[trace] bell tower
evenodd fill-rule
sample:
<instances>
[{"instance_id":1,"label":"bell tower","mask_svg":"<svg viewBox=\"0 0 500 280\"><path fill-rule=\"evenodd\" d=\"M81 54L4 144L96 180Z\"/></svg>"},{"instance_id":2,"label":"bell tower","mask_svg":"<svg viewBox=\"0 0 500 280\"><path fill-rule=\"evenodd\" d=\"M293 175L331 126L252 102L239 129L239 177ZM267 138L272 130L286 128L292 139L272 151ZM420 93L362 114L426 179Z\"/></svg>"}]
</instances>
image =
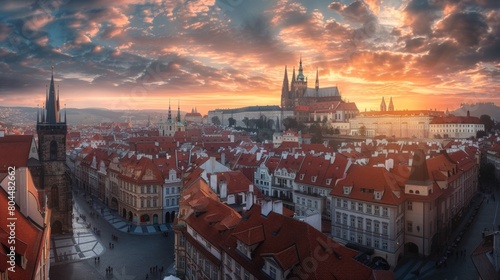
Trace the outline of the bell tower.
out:
<instances>
[{"instance_id":1,"label":"bell tower","mask_svg":"<svg viewBox=\"0 0 500 280\"><path fill-rule=\"evenodd\" d=\"M72 224L71 215L72 211L70 183L70 178L66 170L66 136L67 132L66 115L63 122L60 110L59 97L59 90L56 95L53 72L54 68L52 65L52 73L49 90L46 93L46 99L45 106L38 112L37 121L38 147L39 157L42 167L40 182L41 182L40 193L47 197L48 205L44 206L51 209L51 224L52 232L57 233L72 232Z\"/></svg>"}]
</instances>

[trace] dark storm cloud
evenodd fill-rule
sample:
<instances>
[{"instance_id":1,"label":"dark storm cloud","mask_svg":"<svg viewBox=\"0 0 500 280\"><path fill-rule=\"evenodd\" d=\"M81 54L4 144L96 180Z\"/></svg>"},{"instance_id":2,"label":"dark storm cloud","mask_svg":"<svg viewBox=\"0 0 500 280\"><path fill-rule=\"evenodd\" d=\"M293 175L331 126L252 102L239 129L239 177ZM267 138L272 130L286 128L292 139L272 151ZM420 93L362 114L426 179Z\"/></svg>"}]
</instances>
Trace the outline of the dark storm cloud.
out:
<instances>
[{"instance_id":1,"label":"dark storm cloud","mask_svg":"<svg viewBox=\"0 0 500 280\"><path fill-rule=\"evenodd\" d=\"M417 53L425 51L426 41L426 39L422 37L419 37L415 38L410 38L405 41L405 45L404 49L406 52L413 53Z\"/></svg>"},{"instance_id":2,"label":"dark storm cloud","mask_svg":"<svg viewBox=\"0 0 500 280\"><path fill-rule=\"evenodd\" d=\"M418 0L411 0L408 4L404 10L405 19L405 23L411 27L413 34L418 35L428 35L432 33L432 26L435 20L439 18L442 7L441 5L437 4L440 1Z\"/></svg>"},{"instance_id":3,"label":"dark storm cloud","mask_svg":"<svg viewBox=\"0 0 500 280\"><path fill-rule=\"evenodd\" d=\"M363 24L374 19L375 18L372 12L368 6L362 1L355 1L350 4L346 6L338 2L334 2L329 5L329 8L338 12L343 16L343 18L349 22L354 23Z\"/></svg>"},{"instance_id":4,"label":"dark storm cloud","mask_svg":"<svg viewBox=\"0 0 500 280\"><path fill-rule=\"evenodd\" d=\"M475 12L469 13L454 13L445 18L438 26L436 33L439 37L445 37L449 36L455 39L458 44L467 47L476 46L485 37L488 32L488 26L485 21L485 18L482 14Z\"/></svg>"}]
</instances>

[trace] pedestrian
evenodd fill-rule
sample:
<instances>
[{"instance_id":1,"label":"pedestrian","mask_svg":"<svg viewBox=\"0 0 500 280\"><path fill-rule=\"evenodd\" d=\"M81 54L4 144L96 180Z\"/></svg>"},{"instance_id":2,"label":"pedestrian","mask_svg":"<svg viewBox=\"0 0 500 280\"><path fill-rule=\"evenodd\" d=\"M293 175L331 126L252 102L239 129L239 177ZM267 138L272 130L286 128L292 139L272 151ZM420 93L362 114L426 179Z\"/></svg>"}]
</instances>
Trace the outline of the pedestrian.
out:
<instances>
[{"instance_id":1,"label":"pedestrian","mask_svg":"<svg viewBox=\"0 0 500 280\"><path fill-rule=\"evenodd\" d=\"M97 259L100 264L100 255Z\"/></svg>"}]
</instances>

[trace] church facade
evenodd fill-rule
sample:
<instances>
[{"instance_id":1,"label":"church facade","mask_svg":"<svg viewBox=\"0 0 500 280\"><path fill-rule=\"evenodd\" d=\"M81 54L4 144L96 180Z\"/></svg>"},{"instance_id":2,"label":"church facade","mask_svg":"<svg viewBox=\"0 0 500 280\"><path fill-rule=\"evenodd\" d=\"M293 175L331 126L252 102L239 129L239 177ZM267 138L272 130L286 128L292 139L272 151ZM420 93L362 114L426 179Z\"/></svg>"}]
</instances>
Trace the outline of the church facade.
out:
<instances>
[{"instance_id":1,"label":"church facade","mask_svg":"<svg viewBox=\"0 0 500 280\"><path fill-rule=\"evenodd\" d=\"M164 122L163 117L158 121L159 136L166 136L173 137L176 131L185 131L185 127L181 120L180 109L180 103L178 106L178 111L176 120L172 119L172 116L170 104L170 100L169 103L169 107L168 111L167 120L165 121Z\"/></svg>"},{"instance_id":2,"label":"church facade","mask_svg":"<svg viewBox=\"0 0 500 280\"><path fill-rule=\"evenodd\" d=\"M70 188L70 179L66 164L66 138L67 132L66 115L62 121L59 102L59 93L56 94L54 82L54 77L52 72L50 87L46 95L46 102L42 109L38 112L37 117L38 150L41 169L38 180L40 182L39 191L47 197L48 206L51 210L51 222L52 232L57 233L68 232L72 232L72 196Z\"/></svg>"},{"instance_id":3,"label":"church facade","mask_svg":"<svg viewBox=\"0 0 500 280\"><path fill-rule=\"evenodd\" d=\"M284 110L293 110L298 106L306 106L318 102L322 102L341 101L341 96L338 87L330 87L320 88L319 83L318 69L316 72L315 88L308 88L308 83L307 78L304 74L302 63L302 59L300 59L298 71L296 76L294 67L293 69L291 82L289 82L286 65L285 68L281 97L281 108Z\"/></svg>"}]
</instances>

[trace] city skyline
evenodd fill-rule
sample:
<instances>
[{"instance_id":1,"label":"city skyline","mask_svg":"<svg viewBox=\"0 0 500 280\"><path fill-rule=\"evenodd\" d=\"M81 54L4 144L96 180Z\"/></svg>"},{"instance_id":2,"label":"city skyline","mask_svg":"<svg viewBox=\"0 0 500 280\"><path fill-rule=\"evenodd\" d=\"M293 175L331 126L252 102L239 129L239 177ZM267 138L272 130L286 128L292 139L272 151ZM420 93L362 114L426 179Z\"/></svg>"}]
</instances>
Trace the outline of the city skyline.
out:
<instances>
[{"instance_id":1,"label":"city skyline","mask_svg":"<svg viewBox=\"0 0 500 280\"><path fill-rule=\"evenodd\" d=\"M313 87L317 69L319 73L320 87L338 86L343 98L356 103L359 110L378 110L382 97L393 98L396 109L455 109L462 103L493 102L500 106L500 85L497 78L500 72L500 2L493 0L428 1L424 0L396 1L296 1L288 0L274 1L216 0L196 1L96 1L84 2L65 0L56 3L6 1L0 10L0 101L3 106L42 106L45 98L45 85L49 84L52 64L56 83L60 86L61 102L69 108L102 107L110 109L168 109L168 100L180 101L183 112L195 107L203 114L212 109L242 107L252 105L279 105L285 65L290 73L302 57L304 73L310 80L309 87Z\"/></svg>"}]
</instances>

